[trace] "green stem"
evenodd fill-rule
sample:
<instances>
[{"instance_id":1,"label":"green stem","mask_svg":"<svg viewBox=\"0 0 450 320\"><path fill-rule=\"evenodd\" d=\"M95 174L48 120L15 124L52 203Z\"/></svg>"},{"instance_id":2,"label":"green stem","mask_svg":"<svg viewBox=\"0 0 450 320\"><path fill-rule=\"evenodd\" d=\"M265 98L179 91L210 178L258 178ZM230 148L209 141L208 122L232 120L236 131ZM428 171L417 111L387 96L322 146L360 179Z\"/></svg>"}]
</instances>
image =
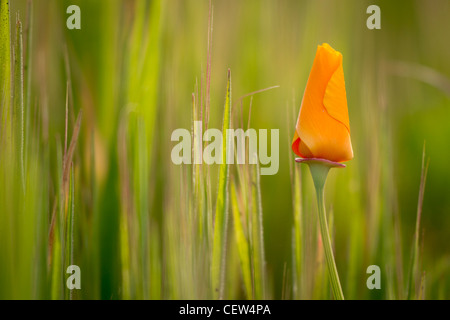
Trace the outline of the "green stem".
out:
<instances>
[{"instance_id":1,"label":"green stem","mask_svg":"<svg viewBox=\"0 0 450 320\"><path fill-rule=\"evenodd\" d=\"M333 293L336 300L344 300L344 297L337 270L333 252L327 222L324 198L324 187L330 167L324 164L316 163L309 163L311 173L315 186L317 199L319 222L323 246L324 250Z\"/></svg>"}]
</instances>

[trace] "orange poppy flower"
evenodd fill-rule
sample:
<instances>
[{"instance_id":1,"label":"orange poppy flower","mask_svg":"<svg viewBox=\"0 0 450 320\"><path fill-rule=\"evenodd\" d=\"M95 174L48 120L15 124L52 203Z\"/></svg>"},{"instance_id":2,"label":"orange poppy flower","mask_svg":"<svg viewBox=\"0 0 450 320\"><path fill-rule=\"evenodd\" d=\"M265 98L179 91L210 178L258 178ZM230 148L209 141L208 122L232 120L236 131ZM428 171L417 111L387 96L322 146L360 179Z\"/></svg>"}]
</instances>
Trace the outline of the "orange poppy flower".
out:
<instances>
[{"instance_id":1,"label":"orange poppy flower","mask_svg":"<svg viewBox=\"0 0 450 320\"><path fill-rule=\"evenodd\" d=\"M342 54L334 49L329 45L325 43L318 47L315 59L309 77L302 101L292 146L294 153L303 158L317 158L324 159L336 162L343 162L353 159L353 152L350 135L350 131L347 102L345 84L342 63Z\"/></svg>"}]
</instances>

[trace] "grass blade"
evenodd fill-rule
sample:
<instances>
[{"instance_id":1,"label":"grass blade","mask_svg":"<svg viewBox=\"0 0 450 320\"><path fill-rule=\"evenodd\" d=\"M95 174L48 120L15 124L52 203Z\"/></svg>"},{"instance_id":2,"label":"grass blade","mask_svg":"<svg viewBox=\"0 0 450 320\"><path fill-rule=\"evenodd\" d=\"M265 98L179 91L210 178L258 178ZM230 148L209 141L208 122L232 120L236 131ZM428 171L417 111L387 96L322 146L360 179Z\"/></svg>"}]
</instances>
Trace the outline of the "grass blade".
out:
<instances>
[{"instance_id":1,"label":"grass blade","mask_svg":"<svg viewBox=\"0 0 450 320\"><path fill-rule=\"evenodd\" d=\"M265 269L265 256L263 230L263 217L261 193L259 160L256 160L257 165L253 165L252 172L251 195L252 199L251 226L251 244L253 268L254 298L258 300L265 299L266 295L265 290L265 278L266 274Z\"/></svg>"},{"instance_id":2,"label":"grass blade","mask_svg":"<svg viewBox=\"0 0 450 320\"><path fill-rule=\"evenodd\" d=\"M227 163L227 150L229 150L228 145L230 143L228 135L226 134L227 130L231 128L231 72L229 69L228 74L227 91L224 112L222 132L223 132L222 149L222 160L219 171L219 182L218 195L216 205L213 246L211 270L213 297L217 299L223 298L223 286L225 274L225 263L226 241L228 217L229 176L229 166Z\"/></svg>"},{"instance_id":3,"label":"grass blade","mask_svg":"<svg viewBox=\"0 0 450 320\"><path fill-rule=\"evenodd\" d=\"M419 257L419 253L420 241L419 237L420 231L420 224L421 220L423 203L426 180L427 174L428 172L429 160L425 161L425 143L423 147L422 161L421 178L419 192L416 221L415 231L414 238L413 251L411 261L411 265L409 274L408 293L408 300L413 299L420 296L420 291L421 283L420 274L418 273Z\"/></svg>"},{"instance_id":4,"label":"grass blade","mask_svg":"<svg viewBox=\"0 0 450 320\"><path fill-rule=\"evenodd\" d=\"M24 67L24 71L26 78L26 92L25 115L25 128L29 129L25 134L25 153L24 157L26 166L28 162L28 148L30 145L29 141L30 139L30 131L29 133L31 114L31 104L32 70L32 63L33 31L33 22L34 6L32 0L28 0L27 7L27 20L26 33L27 37L26 50L25 49L26 54L25 59L26 59L26 63ZM27 172L27 167L25 167L24 171Z\"/></svg>"},{"instance_id":5,"label":"grass blade","mask_svg":"<svg viewBox=\"0 0 450 320\"><path fill-rule=\"evenodd\" d=\"M22 24L17 14L16 23L16 38L14 56L14 112L13 112L15 120L15 141L17 153L20 158L20 166L22 186L24 191L25 185L24 160L24 88L23 58L23 47Z\"/></svg>"},{"instance_id":6,"label":"grass blade","mask_svg":"<svg viewBox=\"0 0 450 320\"><path fill-rule=\"evenodd\" d=\"M10 121L8 120L10 116L11 82L11 53L10 28L9 5L7 0L0 0L0 98L1 104L0 138L3 138L5 133L9 132L10 125Z\"/></svg>"},{"instance_id":7,"label":"grass blade","mask_svg":"<svg viewBox=\"0 0 450 320\"><path fill-rule=\"evenodd\" d=\"M249 244L244 232L239 209L237 197L236 188L234 181L232 181L231 186L231 205L232 209L235 235L241 266L241 269L244 281L244 285L247 299L251 299L252 295L252 287L251 268L249 254Z\"/></svg>"}]
</instances>

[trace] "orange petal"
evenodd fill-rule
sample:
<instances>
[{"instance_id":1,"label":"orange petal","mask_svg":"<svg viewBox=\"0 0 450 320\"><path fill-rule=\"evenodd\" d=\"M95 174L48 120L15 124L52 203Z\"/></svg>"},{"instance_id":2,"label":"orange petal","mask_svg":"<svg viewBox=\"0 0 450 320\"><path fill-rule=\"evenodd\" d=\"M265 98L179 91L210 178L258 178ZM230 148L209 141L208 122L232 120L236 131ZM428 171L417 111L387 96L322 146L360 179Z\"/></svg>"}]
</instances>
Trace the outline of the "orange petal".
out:
<instances>
[{"instance_id":1,"label":"orange petal","mask_svg":"<svg viewBox=\"0 0 450 320\"><path fill-rule=\"evenodd\" d=\"M343 70L342 63L341 63L330 79L328 83L323 101L324 106L330 116L344 125L350 133L350 129L346 94L345 83Z\"/></svg>"},{"instance_id":2,"label":"orange petal","mask_svg":"<svg viewBox=\"0 0 450 320\"><path fill-rule=\"evenodd\" d=\"M294 137L292 144L292 148L294 152L294 153L303 158L313 158L314 156L312 153L303 141L301 141L296 131Z\"/></svg>"},{"instance_id":3,"label":"orange petal","mask_svg":"<svg viewBox=\"0 0 450 320\"><path fill-rule=\"evenodd\" d=\"M348 117L347 103L344 78L342 66L342 55L333 49L329 45L325 44L318 47L313 65L304 94L297 124L296 131L292 147L295 153L302 157L309 158L313 157L326 159L338 162L347 161L353 158L353 152L350 137L350 129Z\"/></svg>"}]
</instances>

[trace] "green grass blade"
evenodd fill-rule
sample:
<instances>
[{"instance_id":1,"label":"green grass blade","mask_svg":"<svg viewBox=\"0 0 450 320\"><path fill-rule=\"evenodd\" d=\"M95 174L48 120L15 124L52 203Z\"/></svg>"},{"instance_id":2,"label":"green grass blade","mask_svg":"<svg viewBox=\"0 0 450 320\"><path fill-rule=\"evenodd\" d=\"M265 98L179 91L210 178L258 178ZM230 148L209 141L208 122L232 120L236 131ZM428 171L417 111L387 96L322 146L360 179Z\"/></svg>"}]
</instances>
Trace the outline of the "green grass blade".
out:
<instances>
[{"instance_id":1,"label":"green grass blade","mask_svg":"<svg viewBox=\"0 0 450 320\"><path fill-rule=\"evenodd\" d=\"M55 300L64 299L64 293L63 268L65 263L64 258L64 230L65 232L64 223L64 210L65 200L64 202L63 179L64 171L63 164L64 162L61 144L58 140L56 144L57 156L57 176L59 184L56 193L57 204L54 209L52 218L49 241L49 246L51 278L51 299Z\"/></svg>"},{"instance_id":2,"label":"green grass blade","mask_svg":"<svg viewBox=\"0 0 450 320\"><path fill-rule=\"evenodd\" d=\"M0 0L0 100L1 110L0 114L1 118L0 125L0 138L3 138L5 134L8 134L10 127L10 122L9 118L11 117L10 111L11 91L11 51L10 28L9 7L8 0Z\"/></svg>"},{"instance_id":3,"label":"green grass blade","mask_svg":"<svg viewBox=\"0 0 450 320\"><path fill-rule=\"evenodd\" d=\"M74 171L73 164L71 164L70 176L69 181L69 187L68 202L69 206L66 221L66 235L65 262L64 269L67 269L68 266L73 265L74 254L73 250L74 242L74 214L75 202L74 195L75 191L74 184ZM73 300L73 290L69 290L65 289L66 294L65 295L65 299Z\"/></svg>"},{"instance_id":4,"label":"green grass blade","mask_svg":"<svg viewBox=\"0 0 450 320\"><path fill-rule=\"evenodd\" d=\"M295 262L295 283L297 298L301 298L302 294L302 286L303 246L303 226L301 195L301 171L299 166L294 166L293 172L294 176L293 178L294 182L294 235L295 243L294 241L295 249L294 247L295 255L293 258Z\"/></svg>"},{"instance_id":5,"label":"green grass blade","mask_svg":"<svg viewBox=\"0 0 450 320\"><path fill-rule=\"evenodd\" d=\"M193 120L193 141L192 145L193 155L192 167L193 173L193 181L194 209L197 214L196 218L198 219L198 236L202 241L207 230L205 227L207 222L205 213L206 209L204 203L204 181L202 165L201 163L196 163L197 155L201 161L203 161L202 146L202 129L203 123L199 115L199 109L198 94L192 94ZM200 121L201 126L197 127L196 121ZM198 89L196 85L196 93Z\"/></svg>"},{"instance_id":6,"label":"green grass blade","mask_svg":"<svg viewBox=\"0 0 450 320\"><path fill-rule=\"evenodd\" d=\"M233 216L234 228L235 237L240 260L242 275L243 277L246 296L247 300L252 298L252 288L251 267L249 255L249 244L244 232L239 209L237 197L236 188L234 181L232 181L231 186L231 204Z\"/></svg>"},{"instance_id":7,"label":"green grass blade","mask_svg":"<svg viewBox=\"0 0 450 320\"><path fill-rule=\"evenodd\" d=\"M263 217L262 204L260 180L260 171L259 160L257 160L257 165L252 165L251 201L252 201L251 224L251 244L253 268L254 298L258 300L265 299L266 295L266 287L265 256L263 230Z\"/></svg>"},{"instance_id":8,"label":"green grass blade","mask_svg":"<svg viewBox=\"0 0 450 320\"><path fill-rule=\"evenodd\" d=\"M14 110L13 114L15 119L14 123L15 129L15 141L17 153L20 159L21 180L23 189L25 188L24 156L24 90L23 47L22 24L17 14L16 31L16 38L14 54Z\"/></svg>"},{"instance_id":9,"label":"green grass blade","mask_svg":"<svg viewBox=\"0 0 450 320\"><path fill-rule=\"evenodd\" d=\"M227 163L227 148L229 141L227 133L226 135L227 129L231 129L231 71L228 69L228 74L227 91L224 112L222 132L223 132L222 149L222 162L220 166L218 195L216 204L214 233L211 270L213 298L219 299L223 297L223 286L225 274L225 261L226 241L228 217L229 176L229 166Z\"/></svg>"},{"instance_id":10,"label":"green grass blade","mask_svg":"<svg viewBox=\"0 0 450 320\"><path fill-rule=\"evenodd\" d=\"M27 37L26 54L25 56L26 62L24 69L26 80L25 86L26 88L25 115L25 128L29 129L25 134L25 153L24 157L25 161L25 167L24 172L27 173L28 153L29 148L30 133L31 110L32 74L32 64L33 58L32 54L33 42L33 25L34 5L32 0L28 0L27 7L27 26L26 33Z\"/></svg>"},{"instance_id":11,"label":"green grass blade","mask_svg":"<svg viewBox=\"0 0 450 320\"><path fill-rule=\"evenodd\" d=\"M414 299L420 297L420 291L421 281L420 274L418 270L419 264L420 230L420 224L421 220L423 203L426 180L428 171L429 161L425 161L425 145L424 143L422 158L422 163L421 176L418 201L416 221L413 246L412 253L411 263L409 273L408 294L407 296L408 300Z\"/></svg>"}]
</instances>

